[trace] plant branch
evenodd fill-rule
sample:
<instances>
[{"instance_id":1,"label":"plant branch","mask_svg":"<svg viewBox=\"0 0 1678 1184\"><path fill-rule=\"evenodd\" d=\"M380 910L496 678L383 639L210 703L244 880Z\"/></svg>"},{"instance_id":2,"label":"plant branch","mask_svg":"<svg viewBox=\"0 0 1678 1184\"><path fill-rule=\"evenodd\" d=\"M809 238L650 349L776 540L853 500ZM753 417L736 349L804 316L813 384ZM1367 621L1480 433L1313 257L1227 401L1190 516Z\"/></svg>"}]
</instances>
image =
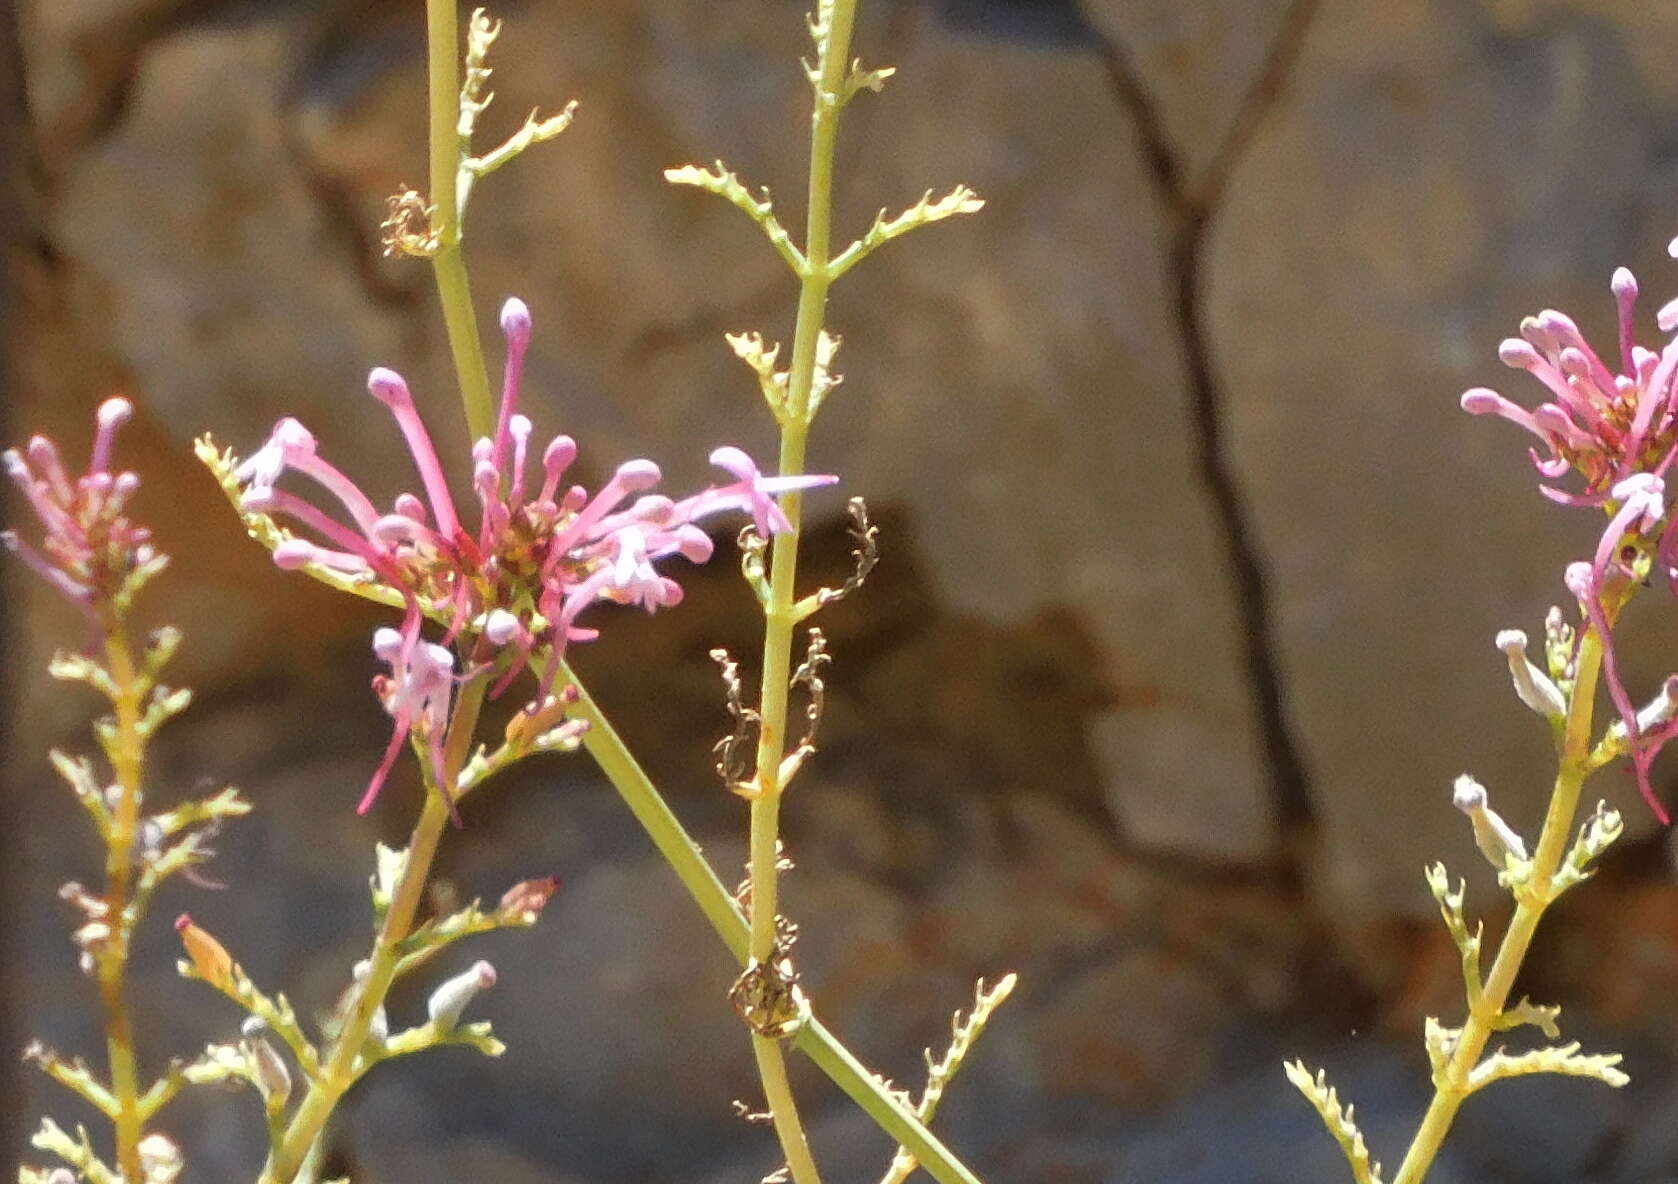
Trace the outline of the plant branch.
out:
<instances>
[{"instance_id":1,"label":"plant branch","mask_svg":"<svg viewBox=\"0 0 1678 1184\"><path fill-rule=\"evenodd\" d=\"M292 1184L312 1147L337 1103L361 1074L370 1032L396 974L402 941L411 932L441 837L446 827L455 783L468 752L489 683L482 674L461 688L450 723L444 757L444 785L436 785L426 773L426 799L408 845L407 857L361 982L324 1066L286 1128L278 1150L261 1177L261 1184Z\"/></svg>"},{"instance_id":2,"label":"plant branch","mask_svg":"<svg viewBox=\"0 0 1678 1184\"><path fill-rule=\"evenodd\" d=\"M1554 894L1551 889L1561 866L1588 767L1594 702L1603 656L1603 643L1594 625L1585 630L1579 643L1576 674L1562 739L1557 775L1526 890L1517 893L1517 906L1477 1003L1470 1009L1453 1051L1435 1075L1435 1094L1392 1184L1420 1184L1432 1164L1462 1102L1479 1083L1473 1076L1490 1035L1501 1026L1505 1005L1538 925Z\"/></svg>"},{"instance_id":3,"label":"plant branch","mask_svg":"<svg viewBox=\"0 0 1678 1184\"><path fill-rule=\"evenodd\" d=\"M116 725L110 753L118 794L106 835L106 914L111 930L110 939L95 961L103 1009L114 1107L113 1120L118 1170L129 1180L142 1180L139 1148L143 1125L132 1025L126 1006L125 989L130 934L136 918L131 907L135 848L142 796L141 779L145 742L141 729L142 705L147 683L137 669L124 625L114 618L106 623L106 654Z\"/></svg>"}]
</instances>

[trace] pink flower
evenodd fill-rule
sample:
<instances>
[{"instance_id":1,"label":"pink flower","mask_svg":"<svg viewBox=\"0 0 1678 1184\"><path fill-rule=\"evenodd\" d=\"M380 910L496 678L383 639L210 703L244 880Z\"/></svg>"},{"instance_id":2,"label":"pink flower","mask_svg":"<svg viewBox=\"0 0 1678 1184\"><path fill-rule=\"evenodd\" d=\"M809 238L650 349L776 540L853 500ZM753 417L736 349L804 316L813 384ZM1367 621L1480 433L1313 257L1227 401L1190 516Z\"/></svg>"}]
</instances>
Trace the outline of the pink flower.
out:
<instances>
[{"instance_id":1,"label":"pink flower","mask_svg":"<svg viewBox=\"0 0 1678 1184\"><path fill-rule=\"evenodd\" d=\"M657 566L677 554L691 562L707 561L713 544L698 522L727 511L747 511L764 534L788 528L775 495L832 483L836 477L764 477L744 451L719 447L711 459L736 479L678 501L650 492L662 477L657 464L641 459L625 461L596 493L561 481L579 452L570 436L556 435L540 452L541 482L528 486L533 425L518 409L524 359L531 335L530 311L516 298L504 306L500 320L507 347L502 395L494 436L477 440L471 450L471 490L479 505L477 528L468 530L452 497L440 457L403 378L390 369L375 369L368 390L391 410L412 456L424 497L405 492L382 514L345 474L317 455L315 439L295 419L280 420L266 444L238 467L244 509L283 518L301 533L274 548L275 563L287 569L316 568L373 582L399 594L405 606L397 654L384 693L398 734L368 789L362 809L370 805L408 732L425 729L429 743L442 732L428 721L449 703L434 661L423 669L419 625L426 616L444 623L444 645L463 638L468 671L504 660L507 668L493 689L499 695L537 651L560 656L568 645L597 635L578 619L598 601L637 605L650 612L680 602L683 590ZM278 486L288 471L309 479L335 508L332 512ZM533 702L546 701L558 663L553 661Z\"/></svg>"},{"instance_id":2,"label":"pink flower","mask_svg":"<svg viewBox=\"0 0 1678 1184\"><path fill-rule=\"evenodd\" d=\"M1560 504L1600 507L1609 517L1590 561L1568 565L1564 580L1603 645L1603 676L1625 732L1639 789L1662 822L1669 820L1650 783L1649 770L1662 745L1678 730L1669 717L1658 721L1634 707L1620 674L1605 592L1617 602L1652 561L1661 567L1670 585L1678 590L1678 533L1665 501L1664 476L1678 456L1678 337L1657 354L1634 343L1634 311L1639 288L1631 272L1621 267L1611 281L1619 318L1616 369L1610 369L1566 315L1549 309L1521 322L1521 337L1504 340L1498 352L1506 365L1530 372L1552 397L1529 410L1484 387L1464 393L1461 406L1472 414L1493 414L1517 424L1536 437L1544 449L1528 453L1546 482L1556 482L1572 471L1582 477L1582 488L1570 491L1545 482L1540 491ZM1668 333L1678 326L1678 300L1658 312L1658 328Z\"/></svg>"},{"instance_id":3,"label":"pink flower","mask_svg":"<svg viewBox=\"0 0 1678 1184\"><path fill-rule=\"evenodd\" d=\"M95 620L119 598L133 591L143 579L159 570L164 560L150 543L151 531L127 518L126 507L141 483L133 472L111 473L110 462L116 431L132 416L132 404L122 397L107 399L97 411L95 437L86 474L72 479L66 471L55 443L43 436L33 436L22 453L13 448L0 455L0 461L35 513L42 532L38 545L29 544L13 531L0 532L0 542Z\"/></svg>"},{"instance_id":4,"label":"pink flower","mask_svg":"<svg viewBox=\"0 0 1678 1184\"><path fill-rule=\"evenodd\" d=\"M1462 407L1473 414L1495 414L1528 430L1544 448L1530 453L1534 465L1547 481L1558 480L1571 470L1583 477L1584 488L1574 493L1552 485L1540 486L1545 495L1563 504L1604 505L1615 486L1640 472L1660 476L1672 465L1678 444L1678 341L1670 342L1659 355L1633 343L1637 283L1628 269L1617 269L1612 281L1619 317L1617 371L1611 369L1583 337L1574 321L1560 312L1546 310L1521 322L1521 337L1504 340L1498 354L1507 366L1528 371L1547 389L1550 399L1529 410L1486 388L1474 388L1462 395ZM1678 310L1669 305L1660 316L1678 318Z\"/></svg>"},{"instance_id":5,"label":"pink flower","mask_svg":"<svg viewBox=\"0 0 1678 1184\"><path fill-rule=\"evenodd\" d=\"M1579 602L1582 611L1602 641L1604 678L1626 734L1635 775L1641 795L1663 825L1671 819L1655 793L1648 774L1659 751L1678 729L1669 715L1663 718L1635 708L1621 678L1611 625L1604 604L1604 593L1612 584L1618 592L1639 577L1633 565L1639 554L1634 547L1627 551L1627 542L1654 531L1666 515L1663 479L1652 474L1634 474L1610 490L1611 501L1619 507L1604 530L1591 561L1569 564L1563 581Z\"/></svg>"},{"instance_id":6,"label":"pink flower","mask_svg":"<svg viewBox=\"0 0 1678 1184\"><path fill-rule=\"evenodd\" d=\"M376 655L391 666L391 674L375 676L372 687L393 719L394 729L382 760L366 790L357 810L363 813L370 808L396 760L404 741L417 732L425 741L433 780L446 796L448 792L442 745L447 728L454 680L454 654L447 648L386 627L374 631L373 648Z\"/></svg>"}]
</instances>

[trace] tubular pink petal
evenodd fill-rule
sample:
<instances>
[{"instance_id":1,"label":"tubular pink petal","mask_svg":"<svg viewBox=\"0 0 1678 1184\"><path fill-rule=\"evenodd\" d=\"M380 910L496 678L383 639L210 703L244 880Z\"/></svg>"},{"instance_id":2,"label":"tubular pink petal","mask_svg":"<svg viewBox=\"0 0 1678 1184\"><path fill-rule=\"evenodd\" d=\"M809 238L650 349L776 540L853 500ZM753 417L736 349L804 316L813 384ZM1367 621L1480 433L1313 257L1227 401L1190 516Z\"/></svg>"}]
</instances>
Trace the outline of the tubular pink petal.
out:
<instances>
[{"instance_id":1,"label":"tubular pink petal","mask_svg":"<svg viewBox=\"0 0 1678 1184\"><path fill-rule=\"evenodd\" d=\"M358 815L365 815L374 804L400 753L402 744L410 732L410 721L397 717L394 723L392 734L379 764L371 778L355 810Z\"/></svg>"},{"instance_id":2,"label":"tubular pink petal","mask_svg":"<svg viewBox=\"0 0 1678 1184\"><path fill-rule=\"evenodd\" d=\"M753 460L740 448L730 445L717 447L710 455L709 460L712 465L725 469L741 481L752 482L760 476L760 470Z\"/></svg>"},{"instance_id":3,"label":"tubular pink petal","mask_svg":"<svg viewBox=\"0 0 1678 1184\"><path fill-rule=\"evenodd\" d=\"M505 464L511 418L516 412L525 354L531 335L531 318L527 306L516 298L510 298L502 308L500 322L506 345L502 396L498 416L494 444L493 460L497 469L502 469Z\"/></svg>"},{"instance_id":4,"label":"tubular pink petal","mask_svg":"<svg viewBox=\"0 0 1678 1184\"><path fill-rule=\"evenodd\" d=\"M405 439L422 481L440 534L451 539L459 532L459 522L438 456L405 382L399 374L385 368L375 368L369 375L368 390L390 408Z\"/></svg>"},{"instance_id":5,"label":"tubular pink petal","mask_svg":"<svg viewBox=\"0 0 1678 1184\"><path fill-rule=\"evenodd\" d=\"M513 445L508 500L514 506L522 502L524 490L524 476L527 462L529 443L534 426L527 416L513 415L509 421L508 429Z\"/></svg>"},{"instance_id":6,"label":"tubular pink petal","mask_svg":"<svg viewBox=\"0 0 1678 1184\"><path fill-rule=\"evenodd\" d=\"M682 525L675 533L675 550L690 562L701 564L708 562L714 552L714 544L710 536L698 527L691 525Z\"/></svg>"},{"instance_id":7,"label":"tubular pink petal","mask_svg":"<svg viewBox=\"0 0 1678 1184\"><path fill-rule=\"evenodd\" d=\"M1639 292L1637 282L1632 272L1623 266L1614 271L1611 281L1611 289L1615 297L1617 310L1618 339L1622 366L1626 374L1634 374L1636 370L1633 353L1634 311Z\"/></svg>"},{"instance_id":8,"label":"tubular pink petal","mask_svg":"<svg viewBox=\"0 0 1678 1184\"><path fill-rule=\"evenodd\" d=\"M422 524L428 524L430 520L428 512L422 500L410 493L404 493L395 498L394 509L396 513Z\"/></svg>"},{"instance_id":9,"label":"tubular pink petal","mask_svg":"<svg viewBox=\"0 0 1678 1184\"><path fill-rule=\"evenodd\" d=\"M1666 346L1648 383L1640 389L1634 418L1626 438L1624 448L1628 460L1634 461L1641 452L1657 410L1667 410L1674 389L1673 380L1678 368L1678 339Z\"/></svg>"},{"instance_id":10,"label":"tubular pink petal","mask_svg":"<svg viewBox=\"0 0 1678 1184\"><path fill-rule=\"evenodd\" d=\"M92 590L74 579L65 572L48 561L11 531L0 531L0 544L15 555L28 567L66 597L85 606L85 602L91 599Z\"/></svg>"},{"instance_id":11,"label":"tubular pink petal","mask_svg":"<svg viewBox=\"0 0 1678 1184\"><path fill-rule=\"evenodd\" d=\"M96 414L96 432L89 463L89 472L105 471L108 467L116 431L133 416L133 406L126 398L114 397L102 402Z\"/></svg>"},{"instance_id":12,"label":"tubular pink petal","mask_svg":"<svg viewBox=\"0 0 1678 1184\"><path fill-rule=\"evenodd\" d=\"M314 481L335 497L361 530L368 531L380 515L371 500L344 474L329 462L311 453L288 453L288 463L291 468Z\"/></svg>"},{"instance_id":13,"label":"tubular pink petal","mask_svg":"<svg viewBox=\"0 0 1678 1184\"><path fill-rule=\"evenodd\" d=\"M555 535L548 561L549 567L557 563L562 554L583 541L597 537L596 526L627 496L647 488L656 483L661 475L658 466L649 460L631 460L620 465L609 482Z\"/></svg>"},{"instance_id":14,"label":"tubular pink petal","mask_svg":"<svg viewBox=\"0 0 1678 1184\"><path fill-rule=\"evenodd\" d=\"M250 489L241 498L241 506L246 509L268 514L282 514L315 531L340 548L372 562L381 556L366 537L359 535L330 517L313 505L287 492L275 489Z\"/></svg>"},{"instance_id":15,"label":"tubular pink petal","mask_svg":"<svg viewBox=\"0 0 1678 1184\"><path fill-rule=\"evenodd\" d=\"M542 460L544 471L544 482L536 500L543 503L552 502L558 489L559 482L564 472L577 457L577 445L570 436L562 435L555 437L544 450Z\"/></svg>"},{"instance_id":16,"label":"tubular pink petal","mask_svg":"<svg viewBox=\"0 0 1678 1184\"><path fill-rule=\"evenodd\" d=\"M823 475L806 475L762 478L755 485L760 492L775 494L836 485L839 481L838 475Z\"/></svg>"},{"instance_id":17,"label":"tubular pink petal","mask_svg":"<svg viewBox=\"0 0 1678 1184\"><path fill-rule=\"evenodd\" d=\"M30 462L39 470L47 486L60 502L67 504L74 498L73 486L68 478L56 445L48 438L38 435L31 438L26 445L26 452Z\"/></svg>"}]
</instances>

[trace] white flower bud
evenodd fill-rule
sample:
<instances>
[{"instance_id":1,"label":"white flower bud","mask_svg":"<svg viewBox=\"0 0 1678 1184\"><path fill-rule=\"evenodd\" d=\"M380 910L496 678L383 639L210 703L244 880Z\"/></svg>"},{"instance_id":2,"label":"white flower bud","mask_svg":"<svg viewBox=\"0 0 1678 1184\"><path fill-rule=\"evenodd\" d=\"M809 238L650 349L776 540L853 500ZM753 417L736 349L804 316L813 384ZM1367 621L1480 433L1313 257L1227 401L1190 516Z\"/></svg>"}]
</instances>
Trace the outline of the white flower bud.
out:
<instances>
[{"instance_id":1,"label":"white flower bud","mask_svg":"<svg viewBox=\"0 0 1678 1184\"><path fill-rule=\"evenodd\" d=\"M257 1085L265 1100L272 1107L283 1107L290 1095L292 1084L291 1075L284 1061L266 1036L268 1025L259 1017L251 1016L241 1024L241 1032L246 1038L245 1050Z\"/></svg>"},{"instance_id":2,"label":"white flower bud","mask_svg":"<svg viewBox=\"0 0 1678 1184\"><path fill-rule=\"evenodd\" d=\"M1567 708L1566 701L1560 690L1551 679L1526 657L1527 635L1519 630L1506 630L1497 634L1495 644L1507 657L1514 689L1522 702L1536 713L1552 718L1564 715Z\"/></svg>"},{"instance_id":3,"label":"white flower bud","mask_svg":"<svg viewBox=\"0 0 1678 1184\"><path fill-rule=\"evenodd\" d=\"M146 1184L173 1184L185 1166L179 1147L168 1137L159 1133L153 1133L141 1139L138 1148L142 1172Z\"/></svg>"},{"instance_id":4,"label":"white flower bud","mask_svg":"<svg viewBox=\"0 0 1678 1184\"><path fill-rule=\"evenodd\" d=\"M1678 675L1671 675L1665 680L1655 698L1637 713L1636 722L1640 734L1647 733L1672 721L1678 714Z\"/></svg>"},{"instance_id":5,"label":"white flower bud","mask_svg":"<svg viewBox=\"0 0 1678 1184\"><path fill-rule=\"evenodd\" d=\"M1477 846L1496 870L1503 871L1510 857L1525 862L1528 858L1525 842L1489 805L1486 789L1470 775L1462 774L1454 783L1453 804L1469 817Z\"/></svg>"},{"instance_id":6,"label":"white flower bud","mask_svg":"<svg viewBox=\"0 0 1678 1184\"><path fill-rule=\"evenodd\" d=\"M465 1008L480 991L493 986L496 981L496 972L489 962L481 960L467 971L444 982L433 992L428 1001L428 1016L440 1031L447 1031L456 1027Z\"/></svg>"}]
</instances>

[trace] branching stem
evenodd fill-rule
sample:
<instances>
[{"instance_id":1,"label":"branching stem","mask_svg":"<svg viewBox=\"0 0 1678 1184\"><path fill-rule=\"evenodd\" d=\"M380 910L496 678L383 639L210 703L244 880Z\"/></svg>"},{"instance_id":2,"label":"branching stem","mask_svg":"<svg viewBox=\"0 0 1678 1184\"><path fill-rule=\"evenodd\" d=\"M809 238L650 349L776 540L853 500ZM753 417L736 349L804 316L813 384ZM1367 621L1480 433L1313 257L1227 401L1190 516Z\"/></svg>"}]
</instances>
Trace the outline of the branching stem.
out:
<instances>
[{"instance_id":1,"label":"branching stem","mask_svg":"<svg viewBox=\"0 0 1678 1184\"><path fill-rule=\"evenodd\" d=\"M132 1025L126 1008L125 985L132 919L130 912L136 838L141 805L141 777L145 743L140 726L145 685L136 668L126 629L120 621L111 621L106 628L106 661L114 691L116 741L111 755L118 795L107 837L105 902L112 935L95 965L104 1013L112 1096L115 1102L114 1137L119 1170L128 1180L142 1180L139 1149L143 1125Z\"/></svg>"},{"instance_id":2,"label":"branching stem","mask_svg":"<svg viewBox=\"0 0 1678 1184\"><path fill-rule=\"evenodd\" d=\"M1517 894L1517 905L1481 994L1481 1006L1468 1013L1454 1052L1437 1077L1434 1096L1392 1184L1421 1184L1470 1089L1469 1077L1499 1021L1538 925L1553 896L1551 888L1571 835L1581 790L1588 773L1594 702L1602 660L1602 642L1594 626L1585 630L1578 648L1576 673L1552 795L1533 862L1530 889Z\"/></svg>"},{"instance_id":3,"label":"branching stem","mask_svg":"<svg viewBox=\"0 0 1678 1184\"><path fill-rule=\"evenodd\" d=\"M433 205L432 225L437 245L431 259L470 434L474 439L493 433L494 415L488 376L482 362L482 343L472 303L463 253L459 196L464 164L470 154L470 146L460 133L459 21L456 0L426 0L428 44L429 150L430 198Z\"/></svg>"},{"instance_id":4,"label":"branching stem","mask_svg":"<svg viewBox=\"0 0 1678 1184\"><path fill-rule=\"evenodd\" d=\"M401 941L411 933L438 845L449 819L448 803L469 750L490 680L481 675L461 687L450 723L444 756L445 787L433 784L427 773L426 798L409 843L405 864L374 945L368 968L321 1073L288 1124L278 1150L262 1176L260 1184L292 1184L338 1101L360 1076L360 1063L373 1023L396 976Z\"/></svg>"},{"instance_id":5,"label":"branching stem","mask_svg":"<svg viewBox=\"0 0 1678 1184\"><path fill-rule=\"evenodd\" d=\"M812 82L814 88L803 269L786 398L780 417L779 473L797 476L805 471L807 439L812 416L811 397L829 286L833 164L856 0L835 0L827 14L828 25ZM795 491L781 500L790 527L773 539L758 711L761 719L750 823L750 955L753 964L768 964L776 955L781 767L786 751L786 730L796 597L796 578L801 519L801 498ZM755 1031L751 1037L768 1108L795 1184L820 1184L787 1078L780 1041Z\"/></svg>"}]
</instances>

